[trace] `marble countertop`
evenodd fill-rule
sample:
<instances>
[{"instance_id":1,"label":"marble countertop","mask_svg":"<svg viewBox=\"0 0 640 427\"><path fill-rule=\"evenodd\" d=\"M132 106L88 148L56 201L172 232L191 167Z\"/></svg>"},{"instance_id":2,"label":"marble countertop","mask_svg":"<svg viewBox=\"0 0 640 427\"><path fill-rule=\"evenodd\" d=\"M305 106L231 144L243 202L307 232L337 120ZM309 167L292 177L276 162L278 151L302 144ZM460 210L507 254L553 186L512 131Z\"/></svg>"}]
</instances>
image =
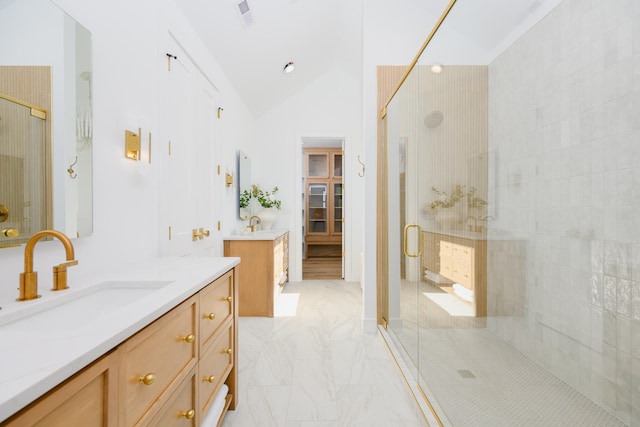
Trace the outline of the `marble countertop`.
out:
<instances>
[{"instance_id":1,"label":"marble countertop","mask_svg":"<svg viewBox=\"0 0 640 427\"><path fill-rule=\"evenodd\" d=\"M182 257L178 258L157 258L117 273L92 277L91 283L75 284L71 275L69 279L70 289L54 293L49 292L41 298L23 302L2 300L0 304L4 308L0 312L0 423L4 420L103 355L195 293L240 262L238 257ZM111 306L97 294L107 286L115 286L115 292L108 294L115 298L130 291L138 292L135 302L117 301ZM86 298L93 295L99 306L112 308L95 312L81 312ZM61 322L48 318L64 313ZM63 303L69 310L56 310ZM36 320L44 320L40 327ZM125 289L129 283L133 288Z\"/></svg>"},{"instance_id":2,"label":"marble countertop","mask_svg":"<svg viewBox=\"0 0 640 427\"><path fill-rule=\"evenodd\" d=\"M286 228L281 230L261 230L244 234L237 232L225 236L223 240L275 240L289 231Z\"/></svg>"},{"instance_id":3,"label":"marble countertop","mask_svg":"<svg viewBox=\"0 0 640 427\"><path fill-rule=\"evenodd\" d=\"M443 235L463 238L471 240L496 240L494 241L503 240L522 240L522 237L515 236L505 231L490 228L484 232L475 232L464 230L452 230L426 227L422 230L426 232Z\"/></svg>"}]
</instances>

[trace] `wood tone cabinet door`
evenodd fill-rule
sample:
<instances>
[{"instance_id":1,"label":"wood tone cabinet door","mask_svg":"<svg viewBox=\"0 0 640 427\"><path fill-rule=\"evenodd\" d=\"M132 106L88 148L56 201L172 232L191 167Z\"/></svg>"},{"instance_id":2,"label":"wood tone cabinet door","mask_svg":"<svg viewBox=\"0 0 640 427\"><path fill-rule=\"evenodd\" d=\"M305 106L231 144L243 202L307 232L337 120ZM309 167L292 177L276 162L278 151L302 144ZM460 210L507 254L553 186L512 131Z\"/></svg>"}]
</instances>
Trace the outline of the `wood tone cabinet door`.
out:
<instances>
[{"instance_id":1,"label":"wood tone cabinet door","mask_svg":"<svg viewBox=\"0 0 640 427\"><path fill-rule=\"evenodd\" d=\"M422 259L422 267L427 269L437 274L440 270L440 241L437 239L435 234L428 232L423 232L424 240L423 252Z\"/></svg>"},{"instance_id":2,"label":"wood tone cabinet door","mask_svg":"<svg viewBox=\"0 0 640 427\"><path fill-rule=\"evenodd\" d=\"M232 318L234 305L233 296L233 284L234 282L233 271L229 271L206 287L200 293L200 354L204 353L205 349L223 325L227 323Z\"/></svg>"},{"instance_id":3,"label":"wood tone cabinet door","mask_svg":"<svg viewBox=\"0 0 640 427\"><path fill-rule=\"evenodd\" d=\"M178 387L168 400L162 407L158 413L148 425L155 427L194 427L200 424L202 414L198 412L196 399L197 393L197 380L195 366L189 374Z\"/></svg>"},{"instance_id":4,"label":"wood tone cabinet door","mask_svg":"<svg viewBox=\"0 0 640 427\"><path fill-rule=\"evenodd\" d=\"M199 401L199 409L201 414L206 413L222 383L233 367L234 359L233 354L236 350L234 347L233 325L229 325L228 329L220 333L216 339L201 357L198 367Z\"/></svg>"},{"instance_id":5,"label":"wood tone cabinet door","mask_svg":"<svg viewBox=\"0 0 640 427\"><path fill-rule=\"evenodd\" d=\"M168 397L166 391L171 385L180 381L197 362L197 326L196 322L197 304L197 295L189 299L125 342L122 347L122 359L119 384L122 402L120 425L128 426L144 424L155 411L149 410L158 402L162 403ZM153 380L145 379L148 374L153 375Z\"/></svg>"},{"instance_id":6,"label":"wood tone cabinet door","mask_svg":"<svg viewBox=\"0 0 640 427\"><path fill-rule=\"evenodd\" d=\"M81 426L86 427L114 427L118 425L117 414L118 414L117 389L118 356L116 351L100 359L53 390L7 421L3 426L12 427L32 426L55 427Z\"/></svg>"}]
</instances>

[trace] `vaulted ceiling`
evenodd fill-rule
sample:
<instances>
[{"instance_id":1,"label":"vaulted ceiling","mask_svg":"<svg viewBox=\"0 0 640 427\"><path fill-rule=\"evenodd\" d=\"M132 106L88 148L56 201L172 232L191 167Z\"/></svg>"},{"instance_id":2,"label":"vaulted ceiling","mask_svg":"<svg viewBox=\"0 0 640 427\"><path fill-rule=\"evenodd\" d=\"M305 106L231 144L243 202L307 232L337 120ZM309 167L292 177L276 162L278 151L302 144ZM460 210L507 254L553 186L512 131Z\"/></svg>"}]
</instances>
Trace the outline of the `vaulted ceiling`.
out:
<instances>
[{"instance_id":1,"label":"vaulted ceiling","mask_svg":"<svg viewBox=\"0 0 640 427\"><path fill-rule=\"evenodd\" d=\"M241 16L238 5L242 0L178 0L177 3L204 42L221 65L233 85L255 115L259 115L282 101L331 69L337 67L359 79L361 66L362 12L362 2L358 0L245 0L249 7L251 23ZM295 71L289 75L282 72L284 66L291 61L295 63Z\"/></svg>"},{"instance_id":2,"label":"vaulted ceiling","mask_svg":"<svg viewBox=\"0 0 640 427\"><path fill-rule=\"evenodd\" d=\"M363 7L377 8L377 12L393 15L389 22L397 28L385 28L390 33L403 33L410 24L418 25L420 35L414 45L419 46L428 34L432 24L444 9L449 0L319 0L175 0L178 5L223 69L233 85L254 115L258 116L280 103L330 70L337 68L357 79L362 78L363 26ZM503 48L500 44L510 43L560 2L560 0L458 0L442 31L454 36L445 38L444 46L433 47L435 51L454 52L450 45L451 41L470 45L474 51L483 51L478 57L490 61ZM284 66L291 61L295 63L296 70L290 74L283 73ZM249 8L249 13L241 16L239 4ZM407 64L413 57L406 57Z\"/></svg>"}]
</instances>

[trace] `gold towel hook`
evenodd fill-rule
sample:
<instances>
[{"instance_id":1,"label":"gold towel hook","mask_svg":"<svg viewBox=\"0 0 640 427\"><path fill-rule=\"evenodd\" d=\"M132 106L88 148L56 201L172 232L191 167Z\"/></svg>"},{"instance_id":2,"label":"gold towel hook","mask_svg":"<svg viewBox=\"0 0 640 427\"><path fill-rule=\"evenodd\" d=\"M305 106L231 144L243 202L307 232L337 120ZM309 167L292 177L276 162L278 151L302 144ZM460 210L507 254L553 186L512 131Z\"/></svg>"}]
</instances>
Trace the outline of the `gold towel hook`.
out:
<instances>
[{"instance_id":1,"label":"gold towel hook","mask_svg":"<svg viewBox=\"0 0 640 427\"><path fill-rule=\"evenodd\" d=\"M72 167L76 165L78 161L78 157L76 156L74 161L67 170L67 171L72 179L75 179L77 176L77 174Z\"/></svg>"},{"instance_id":2,"label":"gold towel hook","mask_svg":"<svg viewBox=\"0 0 640 427\"><path fill-rule=\"evenodd\" d=\"M358 172L358 174L360 177L364 177L365 171L365 164L361 161L360 156L359 154L358 157L358 161L362 167L362 172Z\"/></svg>"}]
</instances>

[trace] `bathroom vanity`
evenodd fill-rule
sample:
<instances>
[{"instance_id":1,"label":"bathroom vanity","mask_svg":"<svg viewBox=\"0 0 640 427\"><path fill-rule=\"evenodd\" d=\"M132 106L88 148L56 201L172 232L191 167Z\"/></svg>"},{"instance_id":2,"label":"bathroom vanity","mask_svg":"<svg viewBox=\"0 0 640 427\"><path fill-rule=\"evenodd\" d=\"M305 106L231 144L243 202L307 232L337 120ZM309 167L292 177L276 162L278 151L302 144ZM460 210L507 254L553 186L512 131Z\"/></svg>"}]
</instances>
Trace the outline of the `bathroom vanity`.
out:
<instances>
[{"instance_id":1,"label":"bathroom vanity","mask_svg":"<svg viewBox=\"0 0 640 427\"><path fill-rule=\"evenodd\" d=\"M487 315L487 272L486 268L487 252L486 234L478 233L452 232L443 231L439 232L423 231L424 250L421 260L421 266L424 271L424 279L433 282L445 291L454 295L473 307L473 312L476 317L482 317ZM456 292L455 284L462 286L463 293L469 293L463 297ZM445 280L437 280L442 277Z\"/></svg>"},{"instance_id":2,"label":"bathroom vanity","mask_svg":"<svg viewBox=\"0 0 640 427\"><path fill-rule=\"evenodd\" d=\"M275 302L285 284L288 280L289 268L289 234L287 230L279 230L277 231L257 231L245 235L235 234L225 237L224 242L224 256L240 257L243 261L238 268L243 281L239 288L239 316L254 316L273 317Z\"/></svg>"},{"instance_id":3,"label":"bathroom vanity","mask_svg":"<svg viewBox=\"0 0 640 427\"><path fill-rule=\"evenodd\" d=\"M238 258L160 258L113 277L102 277L93 285L82 287L70 281L71 289L27 302L3 303L3 312L0 316L0 418L0 425L19 426L41 423L50 426L77 425L92 426L171 425L199 426L206 419L218 424L228 409L235 409L238 396L237 339L238 287Z\"/></svg>"}]
</instances>

